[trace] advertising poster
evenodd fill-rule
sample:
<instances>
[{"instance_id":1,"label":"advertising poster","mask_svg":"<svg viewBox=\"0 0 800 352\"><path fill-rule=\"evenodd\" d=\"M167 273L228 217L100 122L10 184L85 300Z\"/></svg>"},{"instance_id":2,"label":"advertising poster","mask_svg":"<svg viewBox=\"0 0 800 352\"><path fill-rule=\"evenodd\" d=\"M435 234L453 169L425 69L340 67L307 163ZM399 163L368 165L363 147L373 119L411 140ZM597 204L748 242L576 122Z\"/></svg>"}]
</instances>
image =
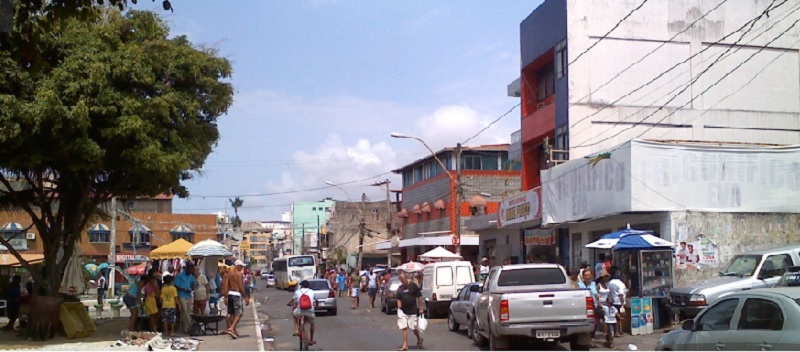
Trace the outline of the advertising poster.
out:
<instances>
[{"instance_id":1,"label":"advertising poster","mask_svg":"<svg viewBox=\"0 0 800 352\"><path fill-rule=\"evenodd\" d=\"M675 252L675 268L679 270L684 269L699 269L702 267L718 267L718 249L716 244L703 234L700 234L690 240L683 240L679 242Z\"/></svg>"},{"instance_id":2,"label":"advertising poster","mask_svg":"<svg viewBox=\"0 0 800 352\"><path fill-rule=\"evenodd\" d=\"M653 314L652 298L642 298L642 312L641 316L645 323L643 329L643 334L648 334L653 332L654 317Z\"/></svg>"},{"instance_id":3,"label":"advertising poster","mask_svg":"<svg viewBox=\"0 0 800 352\"><path fill-rule=\"evenodd\" d=\"M631 335L639 335L643 334L643 326L645 325L645 321L642 320L643 313L642 298L631 298Z\"/></svg>"}]
</instances>

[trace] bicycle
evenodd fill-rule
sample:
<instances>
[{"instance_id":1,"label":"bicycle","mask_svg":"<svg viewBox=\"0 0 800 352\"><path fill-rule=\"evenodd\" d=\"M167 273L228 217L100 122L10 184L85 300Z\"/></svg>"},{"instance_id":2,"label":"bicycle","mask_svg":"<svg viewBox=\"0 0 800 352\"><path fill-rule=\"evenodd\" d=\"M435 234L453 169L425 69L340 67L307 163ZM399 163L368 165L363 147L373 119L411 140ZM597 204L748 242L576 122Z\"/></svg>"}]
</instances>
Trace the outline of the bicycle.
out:
<instances>
[{"instance_id":1,"label":"bicycle","mask_svg":"<svg viewBox=\"0 0 800 352\"><path fill-rule=\"evenodd\" d=\"M307 338L310 334L310 332L307 332L307 326L311 324L306 324L305 315L300 314L298 323L300 334L298 335L299 339L299 351L308 351L309 349L310 342ZM295 305L291 304L287 304L291 309L293 315L294 313Z\"/></svg>"}]
</instances>

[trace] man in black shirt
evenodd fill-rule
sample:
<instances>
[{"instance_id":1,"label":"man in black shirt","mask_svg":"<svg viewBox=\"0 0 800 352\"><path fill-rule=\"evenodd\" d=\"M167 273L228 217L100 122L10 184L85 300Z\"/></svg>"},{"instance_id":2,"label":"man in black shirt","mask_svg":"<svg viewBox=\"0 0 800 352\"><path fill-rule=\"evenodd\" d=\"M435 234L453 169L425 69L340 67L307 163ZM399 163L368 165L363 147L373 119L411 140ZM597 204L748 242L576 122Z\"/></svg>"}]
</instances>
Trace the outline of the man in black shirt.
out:
<instances>
[{"instance_id":1,"label":"man in black shirt","mask_svg":"<svg viewBox=\"0 0 800 352\"><path fill-rule=\"evenodd\" d=\"M398 311L398 326L402 333L403 344L399 350L404 351L408 350L408 329L412 330L417 339L417 348L421 349L423 346L423 340L417 328L417 314L424 314L422 295L420 289L417 284L409 280L405 272L402 271L398 274L402 284L397 291L398 303L397 301Z\"/></svg>"}]
</instances>

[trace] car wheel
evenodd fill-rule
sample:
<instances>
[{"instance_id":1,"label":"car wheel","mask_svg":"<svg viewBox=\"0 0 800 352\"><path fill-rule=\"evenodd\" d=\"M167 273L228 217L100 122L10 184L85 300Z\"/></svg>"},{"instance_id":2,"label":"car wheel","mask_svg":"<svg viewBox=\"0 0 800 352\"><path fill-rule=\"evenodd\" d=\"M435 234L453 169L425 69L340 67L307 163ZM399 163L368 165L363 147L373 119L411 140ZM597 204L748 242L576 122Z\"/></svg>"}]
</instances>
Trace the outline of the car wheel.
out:
<instances>
[{"instance_id":1,"label":"car wheel","mask_svg":"<svg viewBox=\"0 0 800 352\"><path fill-rule=\"evenodd\" d=\"M448 312L448 319L447 321L448 325L448 329L452 332L456 332L458 331L460 327L458 323L455 320L452 314L452 312Z\"/></svg>"},{"instance_id":2,"label":"car wheel","mask_svg":"<svg viewBox=\"0 0 800 352\"><path fill-rule=\"evenodd\" d=\"M482 347L486 345L487 341L479 332L477 324L478 324L476 319L473 319L470 324L470 325L472 332L472 338L474 342L477 346Z\"/></svg>"},{"instance_id":3,"label":"car wheel","mask_svg":"<svg viewBox=\"0 0 800 352\"><path fill-rule=\"evenodd\" d=\"M474 329L471 318L468 315L467 319L468 323L467 330L466 334L469 339L473 339L473 329Z\"/></svg>"}]
</instances>

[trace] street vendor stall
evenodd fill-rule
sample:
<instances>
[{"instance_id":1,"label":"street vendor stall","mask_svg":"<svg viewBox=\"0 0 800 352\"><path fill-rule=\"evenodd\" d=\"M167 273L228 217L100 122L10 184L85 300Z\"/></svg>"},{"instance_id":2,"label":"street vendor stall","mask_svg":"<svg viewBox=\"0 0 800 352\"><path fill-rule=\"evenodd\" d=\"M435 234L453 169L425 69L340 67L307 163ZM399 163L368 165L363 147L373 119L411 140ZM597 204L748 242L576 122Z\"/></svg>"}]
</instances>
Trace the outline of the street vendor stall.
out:
<instances>
[{"instance_id":1,"label":"street vendor stall","mask_svg":"<svg viewBox=\"0 0 800 352\"><path fill-rule=\"evenodd\" d=\"M179 259L188 258L187 252L193 247L193 243L189 242L182 238L180 238L171 243L161 246L155 249L150 252L150 259L155 260L175 259Z\"/></svg>"},{"instance_id":2,"label":"street vendor stall","mask_svg":"<svg viewBox=\"0 0 800 352\"><path fill-rule=\"evenodd\" d=\"M624 229L604 236L599 240L585 246L589 248L612 249L612 264L617 266L622 279L628 289L625 316L623 330L635 335L648 333L663 326L669 315L666 311L669 292L673 285L673 262L674 244L655 236L651 232L631 229Z\"/></svg>"}]
</instances>

